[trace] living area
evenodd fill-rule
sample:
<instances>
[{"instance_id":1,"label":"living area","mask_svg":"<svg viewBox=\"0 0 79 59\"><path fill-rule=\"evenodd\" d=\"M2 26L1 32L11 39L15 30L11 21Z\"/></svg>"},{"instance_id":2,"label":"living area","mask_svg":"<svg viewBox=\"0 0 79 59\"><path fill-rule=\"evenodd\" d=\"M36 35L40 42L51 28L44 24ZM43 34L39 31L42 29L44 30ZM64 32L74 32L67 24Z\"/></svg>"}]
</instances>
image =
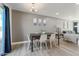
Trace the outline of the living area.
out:
<instances>
[{"instance_id":1,"label":"living area","mask_svg":"<svg viewBox=\"0 0 79 59\"><path fill-rule=\"evenodd\" d=\"M75 56L79 55L78 50L79 52L79 45L78 47L79 43L79 22L78 18L79 20L78 14L79 16L79 4L73 3L5 3L6 7L7 5L9 9L10 7L10 30L11 44L11 48L12 48L11 52L7 53L6 56L14 56L12 55L19 56Z\"/></svg>"}]
</instances>

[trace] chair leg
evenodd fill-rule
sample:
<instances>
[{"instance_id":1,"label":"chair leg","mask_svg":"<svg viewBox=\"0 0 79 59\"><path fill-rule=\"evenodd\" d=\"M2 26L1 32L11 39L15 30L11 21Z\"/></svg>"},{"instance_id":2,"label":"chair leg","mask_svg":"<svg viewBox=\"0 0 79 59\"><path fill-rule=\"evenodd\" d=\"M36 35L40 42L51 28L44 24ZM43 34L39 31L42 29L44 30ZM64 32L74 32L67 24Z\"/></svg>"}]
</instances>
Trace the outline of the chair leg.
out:
<instances>
[{"instance_id":1,"label":"chair leg","mask_svg":"<svg viewBox=\"0 0 79 59\"><path fill-rule=\"evenodd\" d=\"M40 41L39 43L39 50L40 48Z\"/></svg>"},{"instance_id":2,"label":"chair leg","mask_svg":"<svg viewBox=\"0 0 79 59\"><path fill-rule=\"evenodd\" d=\"M39 45L39 40L37 43L38 50L40 46Z\"/></svg>"},{"instance_id":3,"label":"chair leg","mask_svg":"<svg viewBox=\"0 0 79 59\"><path fill-rule=\"evenodd\" d=\"M38 45L38 41L34 43L35 48L37 49Z\"/></svg>"},{"instance_id":4,"label":"chair leg","mask_svg":"<svg viewBox=\"0 0 79 59\"><path fill-rule=\"evenodd\" d=\"M30 43L26 43L28 44L27 50L31 49L30 48Z\"/></svg>"},{"instance_id":5,"label":"chair leg","mask_svg":"<svg viewBox=\"0 0 79 59\"><path fill-rule=\"evenodd\" d=\"M40 42L40 51L42 48L42 42Z\"/></svg>"},{"instance_id":6,"label":"chair leg","mask_svg":"<svg viewBox=\"0 0 79 59\"><path fill-rule=\"evenodd\" d=\"M45 42L46 48L47 49L48 49L47 42Z\"/></svg>"},{"instance_id":7,"label":"chair leg","mask_svg":"<svg viewBox=\"0 0 79 59\"><path fill-rule=\"evenodd\" d=\"M40 44L40 49L43 49L42 42ZM45 42L46 49L48 49L47 42Z\"/></svg>"},{"instance_id":8,"label":"chair leg","mask_svg":"<svg viewBox=\"0 0 79 59\"><path fill-rule=\"evenodd\" d=\"M52 42L50 40L50 48L52 48Z\"/></svg>"},{"instance_id":9,"label":"chair leg","mask_svg":"<svg viewBox=\"0 0 79 59\"><path fill-rule=\"evenodd\" d=\"M55 41L51 42L54 44L51 44L55 46Z\"/></svg>"}]
</instances>

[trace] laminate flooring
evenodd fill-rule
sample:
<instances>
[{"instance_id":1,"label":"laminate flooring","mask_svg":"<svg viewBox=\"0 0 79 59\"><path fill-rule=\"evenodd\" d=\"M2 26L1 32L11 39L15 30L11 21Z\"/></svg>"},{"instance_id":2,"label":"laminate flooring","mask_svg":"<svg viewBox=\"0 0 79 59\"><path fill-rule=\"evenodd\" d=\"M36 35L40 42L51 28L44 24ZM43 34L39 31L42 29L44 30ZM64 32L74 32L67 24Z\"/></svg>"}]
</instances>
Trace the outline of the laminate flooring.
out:
<instances>
[{"instance_id":1,"label":"laminate flooring","mask_svg":"<svg viewBox=\"0 0 79 59\"><path fill-rule=\"evenodd\" d=\"M55 45L54 47L54 44L52 48L46 48L48 49L44 48L42 49L34 48L34 52L31 52L30 48L28 51L27 48L27 44L24 44L15 49L10 53L9 53L5 56L79 56L79 46L78 45L71 42L63 41L61 43L60 41L60 46Z\"/></svg>"}]
</instances>

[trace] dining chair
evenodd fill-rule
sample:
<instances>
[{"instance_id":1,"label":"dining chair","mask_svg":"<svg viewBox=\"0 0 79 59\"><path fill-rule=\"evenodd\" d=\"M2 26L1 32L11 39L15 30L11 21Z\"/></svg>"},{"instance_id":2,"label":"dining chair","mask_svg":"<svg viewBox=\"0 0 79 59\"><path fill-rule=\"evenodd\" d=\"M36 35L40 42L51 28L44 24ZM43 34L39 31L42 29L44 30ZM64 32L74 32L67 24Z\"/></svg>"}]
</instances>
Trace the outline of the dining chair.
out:
<instances>
[{"instance_id":1,"label":"dining chair","mask_svg":"<svg viewBox=\"0 0 79 59\"><path fill-rule=\"evenodd\" d=\"M28 44L28 45L27 49L31 49L30 48L31 44L30 46L31 43L30 34L27 34ZM37 40L33 40L33 46L37 47L35 46L37 46L37 42L40 42Z\"/></svg>"},{"instance_id":2,"label":"dining chair","mask_svg":"<svg viewBox=\"0 0 79 59\"><path fill-rule=\"evenodd\" d=\"M41 34L40 41L40 49L43 48L42 44L44 43L47 49L47 44L46 39L47 41L47 34Z\"/></svg>"},{"instance_id":3,"label":"dining chair","mask_svg":"<svg viewBox=\"0 0 79 59\"><path fill-rule=\"evenodd\" d=\"M28 44L27 42L28 46L27 44L27 50L29 50L31 41L30 38L30 34L27 34L27 40Z\"/></svg>"},{"instance_id":4,"label":"dining chair","mask_svg":"<svg viewBox=\"0 0 79 59\"><path fill-rule=\"evenodd\" d=\"M50 39L50 46L52 49L52 43L55 45L56 44L55 39L56 41L55 34L51 34Z\"/></svg>"}]
</instances>

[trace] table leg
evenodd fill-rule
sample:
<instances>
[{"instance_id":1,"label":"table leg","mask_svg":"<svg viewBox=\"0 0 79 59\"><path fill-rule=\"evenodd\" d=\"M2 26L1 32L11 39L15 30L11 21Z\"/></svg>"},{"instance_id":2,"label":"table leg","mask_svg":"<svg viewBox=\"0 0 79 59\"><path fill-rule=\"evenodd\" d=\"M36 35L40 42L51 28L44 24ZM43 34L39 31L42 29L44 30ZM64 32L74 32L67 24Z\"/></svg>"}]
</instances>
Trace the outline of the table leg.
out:
<instances>
[{"instance_id":1,"label":"table leg","mask_svg":"<svg viewBox=\"0 0 79 59\"><path fill-rule=\"evenodd\" d=\"M76 44L78 45L78 37L76 40Z\"/></svg>"},{"instance_id":2,"label":"table leg","mask_svg":"<svg viewBox=\"0 0 79 59\"><path fill-rule=\"evenodd\" d=\"M59 42L60 39L59 34L58 32L58 47L60 44L60 40Z\"/></svg>"},{"instance_id":3,"label":"table leg","mask_svg":"<svg viewBox=\"0 0 79 59\"><path fill-rule=\"evenodd\" d=\"M33 52L33 38L31 38L31 52Z\"/></svg>"},{"instance_id":4,"label":"table leg","mask_svg":"<svg viewBox=\"0 0 79 59\"><path fill-rule=\"evenodd\" d=\"M33 52L33 40L31 43L31 52Z\"/></svg>"},{"instance_id":5,"label":"table leg","mask_svg":"<svg viewBox=\"0 0 79 59\"><path fill-rule=\"evenodd\" d=\"M58 37L58 47L60 44L59 38Z\"/></svg>"}]
</instances>

